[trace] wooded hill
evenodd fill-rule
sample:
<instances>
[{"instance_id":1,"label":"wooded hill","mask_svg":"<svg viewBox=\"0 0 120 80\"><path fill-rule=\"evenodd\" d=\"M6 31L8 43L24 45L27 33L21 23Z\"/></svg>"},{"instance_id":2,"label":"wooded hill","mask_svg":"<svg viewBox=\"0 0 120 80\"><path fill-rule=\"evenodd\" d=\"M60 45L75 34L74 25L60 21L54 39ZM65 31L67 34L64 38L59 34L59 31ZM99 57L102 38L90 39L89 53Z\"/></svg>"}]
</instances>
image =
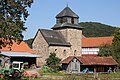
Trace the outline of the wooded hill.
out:
<instances>
[{"instance_id":1,"label":"wooded hill","mask_svg":"<svg viewBox=\"0 0 120 80\"><path fill-rule=\"evenodd\" d=\"M98 37L111 36L114 34L116 27L108 26L110 25L103 24L96 22L83 22L79 23L81 27L85 28L83 30L83 35L86 37ZM27 42L30 47L31 47L31 45L33 38L29 39L24 41Z\"/></svg>"},{"instance_id":2,"label":"wooded hill","mask_svg":"<svg viewBox=\"0 0 120 80\"><path fill-rule=\"evenodd\" d=\"M83 31L83 35L86 37L101 37L108 36L112 36L115 32L116 27L108 26L110 25L103 24L96 22L82 22L81 21L80 26L84 28Z\"/></svg>"}]
</instances>

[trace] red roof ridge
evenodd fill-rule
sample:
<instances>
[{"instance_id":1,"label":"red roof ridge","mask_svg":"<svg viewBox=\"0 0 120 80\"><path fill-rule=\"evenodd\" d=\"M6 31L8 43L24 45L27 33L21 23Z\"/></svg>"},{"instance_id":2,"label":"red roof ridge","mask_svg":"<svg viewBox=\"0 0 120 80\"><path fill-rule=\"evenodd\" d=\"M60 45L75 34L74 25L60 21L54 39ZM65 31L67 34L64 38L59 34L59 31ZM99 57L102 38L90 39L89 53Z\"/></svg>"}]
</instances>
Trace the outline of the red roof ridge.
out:
<instances>
[{"instance_id":1,"label":"red roof ridge","mask_svg":"<svg viewBox=\"0 0 120 80\"><path fill-rule=\"evenodd\" d=\"M83 39L85 38L89 38L87 39L92 38L113 38L115 36L106 36L104 37L83 37Z\"/></svg>"},{"instance_id":2,"label":"red roof ridge","mask_svg":"<svg viewBox=\"0 0 120 80\"><path fill-rule=\"evenodd\" d=\"M97 54L82 54L82 56L97 56Z\"/></svg>"}]
</instances>

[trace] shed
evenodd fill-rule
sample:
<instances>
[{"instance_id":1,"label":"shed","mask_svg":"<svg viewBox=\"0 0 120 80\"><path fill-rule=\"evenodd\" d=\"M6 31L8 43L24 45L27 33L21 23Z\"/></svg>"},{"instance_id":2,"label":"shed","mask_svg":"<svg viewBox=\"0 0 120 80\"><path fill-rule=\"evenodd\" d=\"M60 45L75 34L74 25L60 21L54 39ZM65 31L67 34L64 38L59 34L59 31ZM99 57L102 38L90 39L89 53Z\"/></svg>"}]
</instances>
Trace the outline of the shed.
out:
<instances>
[{"instance_id":1,"label":"shed","mask_svg":"<svg viewBox=\"0 0 120 80\"><path fill-rule=\"evenodd\" d=\"M5 56L6 57L10 58L10 62L17 61L28 62L29 66L33 64L36 64L36 58L40 58L41 57L35 54L32 54L28 52L14 52L8 51L10 52L6 51L2 51L0 54L1 55Z\"/></svg>"},{"instance_id":2,"label":"shed","mask_svg":"<svg viewBox=\"0 0 120 80\"><path fill-rule=\"evenodd\" d=\"M74 68L77 69L76 72L81 72L85 69L87 68L91 71L96 72L106 72L110 69L108 68L111 68L113 72L116 66L117 66L117 62L112 58L112 56L107 57L93 56L69 56L69 57L63 60L62 63L62 67L64 71L65 69L65 71L74 73L74 71L75 73Z\"/></svg>"}]
</instances>

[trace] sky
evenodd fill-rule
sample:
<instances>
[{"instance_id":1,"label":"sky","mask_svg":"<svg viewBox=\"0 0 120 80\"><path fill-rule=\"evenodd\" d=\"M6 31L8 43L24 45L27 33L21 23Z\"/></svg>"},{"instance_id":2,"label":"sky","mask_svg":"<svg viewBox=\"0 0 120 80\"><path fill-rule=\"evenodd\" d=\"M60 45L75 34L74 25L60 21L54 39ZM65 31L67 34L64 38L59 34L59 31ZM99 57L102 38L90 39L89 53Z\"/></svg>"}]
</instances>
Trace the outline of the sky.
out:
<instances>
[{"instance_id":1,"label":"sky","mask_svg":"<svg viewBox=\"0 0 120 80\"><path fill-rule=\"evenodd\" d=\"M109 25L117 27L120 27L120 0L34 0L34 3L33 3L31 8L28 9L29 13L30 14L25 23L25 27L27 27L27 31L23 32L24 38L24 40L32 38L34 38L35 35L38 29L50 29L55 25L56 21L56 20L55 16L63 10L67 5L78 15L79 15L79 22L98 22Z\"/></svg>"}]
</instances>

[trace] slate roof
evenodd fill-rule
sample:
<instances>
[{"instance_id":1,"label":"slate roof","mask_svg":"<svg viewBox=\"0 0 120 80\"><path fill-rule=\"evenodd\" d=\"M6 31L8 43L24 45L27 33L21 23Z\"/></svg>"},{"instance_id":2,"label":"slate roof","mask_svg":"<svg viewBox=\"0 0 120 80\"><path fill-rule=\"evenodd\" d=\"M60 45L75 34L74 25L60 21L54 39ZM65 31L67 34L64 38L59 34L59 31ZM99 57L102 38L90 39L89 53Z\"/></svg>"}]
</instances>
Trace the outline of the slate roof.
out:
<instances>
[{"instance_id":1,"label":"slate roof","mask_svg":"<svg viewBox=\"0 0 120 80\"><path fill-rule=\"evenodd\" d=\"M98 47L102 45L108 44L112 44L113 37L111 36L109 37L98 37L86 38L82 38L82 47Z\"/></svg>"},{"instance_id":2,"label":"slate roof","mask_svg":"<svg viewBox=\"0 0 120 80\"><path fill-rule=\"evenodd\" d=\"M58 32L53 30L39 29L39 30L42 34L46 41L47 41L48 45L54 45L57 46L55 45L60 46L71 46L70 43L66 42L64 38L61 33Z\"/></svg>"},{"instance_id":3,"label":"slate roof","mask_svg":"<svg viewBox=\"0 0 120 80\"><path fill-rule=\"evenodd\" d=\"M83 65L117 65L118 64L112 57L112 56L107 57L93 56L69 56L69 57L63 60L62 63L66 64L70 64L68 63L73 60L75 58L77 58L82 64Z\"/></svg>"},{"instance_id":4,"label":"slate roof","mask_svg":"<svg viewBox=\"0 0 120 80\"><path fill-rule=\"evenodd\" d=\"M72 17L79 18L79 16L75 13L74 13L68 6L64 8L56 17L56 18L63 17Z\"/></svg>"},{"instance_id":5,"label":"slate roof","mask_svg":"<svg viewBox=\"0 0 120 80\"><path fill-rule=\"evenodd\" d=\"M63 28L71 28L78 29L82 29L84 27L82 27L78 24L65 23L61 24L55 24L52 28L52 29L56 29L60 28L58 29Z\"/></svg>"}]
</instances>

